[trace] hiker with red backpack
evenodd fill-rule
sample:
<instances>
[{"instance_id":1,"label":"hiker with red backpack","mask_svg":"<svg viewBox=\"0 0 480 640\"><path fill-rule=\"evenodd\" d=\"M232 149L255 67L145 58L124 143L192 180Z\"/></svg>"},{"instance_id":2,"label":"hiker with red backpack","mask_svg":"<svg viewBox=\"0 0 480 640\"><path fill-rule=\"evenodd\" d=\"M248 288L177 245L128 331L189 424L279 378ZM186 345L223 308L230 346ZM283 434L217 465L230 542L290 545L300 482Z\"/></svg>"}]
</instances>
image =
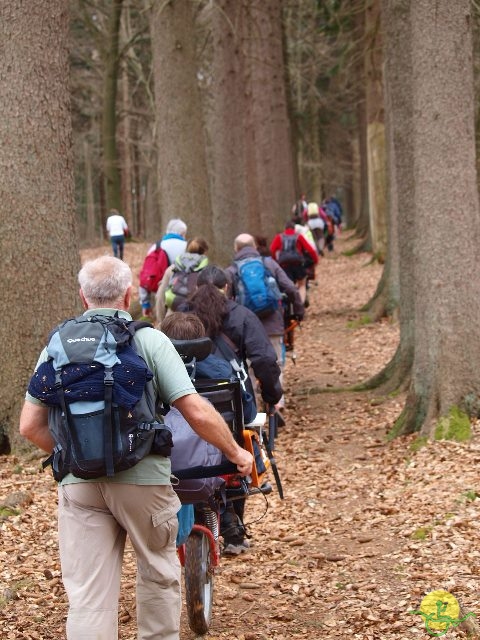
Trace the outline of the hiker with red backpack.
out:
<instances>
[{"instance_id":1,"label":"hiker with red backpack","mask_svg":"<svg viewBox=\"0 0 480 640\"><path fill-rule=\"evenodd\" d=\"M148 251L139 275L139 297L142 308L142 312L144 316L152 316L152 311L151 296L157 292L160 283L167 269L181 253L185 252L187 246L187 242L185 238L187 230L187 225L180 219L171 219L168 223L166 229L166 233L161 240L151 246Z\"/></svg>"},{"instance_id":2,"label":"hiker with red backpack","mask_svg":"<svg viewBox=\"0 0 480 640\"><path fill-rule=\"evenodd\" d=\"M296 284L299 290L301 300L305 304L307 292L306 293L307 270L309 266L318 264L318 255L314 248L302 234L298 234L295 229L295 222L289 219L286 223L284 231L275 236L270 246L270 251L272 256L282 268L290 279Z\"/></svg>"}]
</instances>

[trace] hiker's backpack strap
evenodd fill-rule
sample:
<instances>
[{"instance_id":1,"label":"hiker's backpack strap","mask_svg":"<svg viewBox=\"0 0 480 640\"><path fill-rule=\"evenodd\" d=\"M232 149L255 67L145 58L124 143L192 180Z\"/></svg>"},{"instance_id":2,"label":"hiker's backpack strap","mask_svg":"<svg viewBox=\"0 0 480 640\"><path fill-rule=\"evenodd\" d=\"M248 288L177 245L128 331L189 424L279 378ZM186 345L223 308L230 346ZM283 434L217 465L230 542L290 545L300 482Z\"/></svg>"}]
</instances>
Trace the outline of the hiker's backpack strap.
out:
<instances>
[{"instance_id":1,"label":"hiker's backpack strap","mask_svg":"<svg viewBox=\"0 0 480 640\"><path fill-rule=\"evenodd\" d=\"M104 453L106 472L107 477L110 477L114 475L113 447L113 434L112 423L114 419L113 412L113 383L114 385L113 371L111 367L105 367L104 372L104 385L105 389L104 412L104 427L103 431L104 439Z\"/></svg>"}]
</instances>

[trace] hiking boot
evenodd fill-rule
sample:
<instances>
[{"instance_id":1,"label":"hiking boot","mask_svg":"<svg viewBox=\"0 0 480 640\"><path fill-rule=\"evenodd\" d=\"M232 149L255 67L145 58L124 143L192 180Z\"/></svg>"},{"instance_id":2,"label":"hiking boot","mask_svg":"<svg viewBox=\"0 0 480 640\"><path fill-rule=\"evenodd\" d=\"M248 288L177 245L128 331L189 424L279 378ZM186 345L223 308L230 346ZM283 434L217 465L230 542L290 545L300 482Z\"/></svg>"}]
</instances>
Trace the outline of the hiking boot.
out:
<instances>
[{"instance_id":1,"label":"hiking boot","mask_svg":"<svg viewBox=\"0 0 480 640\"><path fill-rule=\"evenodd\" d=\"M244 540L240 543L229 543L223 548L222 555L227 555L234 556L239 555L244 552L248 551L250 545L249 544L248 540Z\"/></svg>"}]
</instances>

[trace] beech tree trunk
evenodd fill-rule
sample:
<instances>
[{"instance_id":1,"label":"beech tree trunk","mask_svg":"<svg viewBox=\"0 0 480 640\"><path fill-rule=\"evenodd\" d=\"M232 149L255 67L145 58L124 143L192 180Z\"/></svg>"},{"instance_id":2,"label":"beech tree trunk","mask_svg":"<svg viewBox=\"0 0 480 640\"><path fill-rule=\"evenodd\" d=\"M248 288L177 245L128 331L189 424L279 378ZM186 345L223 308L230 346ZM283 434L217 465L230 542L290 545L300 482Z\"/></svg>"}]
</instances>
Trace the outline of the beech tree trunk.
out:
<instances>
[{"instance_id":1,"label":"beech tree trunk","mask_svg":"<svg viewBox=\"0 0 480 640\"><path fill-rule=\"evenodd\" d=\"M420 430L430 435L439 417L447 416L452 407L466 409L476 405L480 383L480 329L475 321L480 311L480 280L473 276L479 264L480 225L475 154L472 48L468 0L452 3L447 0L385 0L384 7L392 20L387 33L391 64L387 63L387 84L392 92L393 117L397 117L393 132L399 222L398 231L400 254L400 317L404 348L413 352L412 376L405 408L396 425L397 434ZM395 40L403 30L409 32L400 40Z\"/></svg>"},{"instance_id":2,"label":"beech tree trunk","mask_svg":"<svg viewBox=\"0 0 480 640\"><path fill-rule=\"evenodd\" d=\"M108 25L107 41L104 45L104 73L103 96L102 129L103 162L104 166L106 205L108 209L114 208L120 211L121 205L120 174L116 140L117 122L116 102L117 98L117 86L119 70L119 32L123 0L113 0Z\"/></svg>"},{"instance_id":3,"label":"beech tree trunk","mask_svg":"<svg viewBox=\"0 0 480 640\"><path fill-rule=\"evenodd\" d=\"M49 332L58 322L79 310L76 276L79 266L74 210L74 189L69 96L67 39L68 29L67 3L59 0L39 0L33 3L6 0L0 4L0 40L3 46L0 61L0 201L0 217L3 223L0 238L0 258L2 278L1 298L3 319L0 325L0 339L2 346L2 384L0 388L0 429L9 439L13 447L20 446L17 430L19 410L22 405L28 380Z\"/></svg>"},{"instance_id":4,"label":"beech tree trunk","mask_svg":"<svg viewBox=\"0 0 480 640\"><path fill-rule=\"evenodd\" d=\"M244 19L242 2L235 0L219 0L208 10L212 36L211 85L208 95L206 114L210 143L210 170L212 191L213 230L218 260L225 264L231 260L233 251L233 238L249 229L248 218L248 210L246 160L246 142L245 129L243 125L247 98L244 83L244 58L243 54L244 30Z\"/></svg>"},{"instance_id":5,"label":"beech tree trunk","mask_svg":"<svg viewBox=\"0 0 480 640\"><path fill-rule=\"evenodd\" d=\"M246 52L246 89L248 94L247 111L247 128L248 158L247 163L249 206L249 221L253 232L259 232L270 238L284 226L285 219L289 216L291 207L296 198L295 183L294 157L287 103L282 32L282 3L277 0L244 0L245 13L247 17L249 41L245 42Z\"/></svg>"},{"instance_id":6,"label":"beech tree trunk","mask_svg":"<svg viewBox=\"0 0 480 640\"><path fill-rule=\"evenodd\" d=\"M382 38L380 12L380 0L369 0L365 10L366 16L365 23L366 35L368 44L365 53L366 108L367 129L366 134L368 172L368 183L370 226L372 249L374 254L385 257L387 237L385 208L386 204L385 132L382 81Z\"/></svg>"},{"instance_id":7,"label":"beech tree trunk","mask_svg":"<svg viewBox=\"0 0 480 640\"><path fill-rule=\"evenodd\" d=\"M163 229L170 218L181 217L188 225L188 236L201 235L212 243L213 234L209 182L206 158L206 142L203 121L203 115L197 78L197 66L194 21L195 4L190 0L172 0L168 3L156 1L152 7L151 24L158 152L158 193Z\"/></svg>"}]
</instances>

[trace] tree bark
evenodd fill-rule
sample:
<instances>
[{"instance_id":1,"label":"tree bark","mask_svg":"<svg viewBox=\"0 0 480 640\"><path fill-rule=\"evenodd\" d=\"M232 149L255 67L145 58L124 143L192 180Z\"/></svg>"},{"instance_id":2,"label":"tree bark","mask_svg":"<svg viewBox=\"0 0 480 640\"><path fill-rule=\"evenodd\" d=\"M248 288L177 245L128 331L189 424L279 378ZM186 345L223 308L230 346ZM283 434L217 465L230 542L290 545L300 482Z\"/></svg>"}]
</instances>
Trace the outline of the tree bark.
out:
<instances>
[{"instance_id":1,"label":"tree bark","mask_svg":"<svg viewBox=\"0 0 480 640\"><path fill-rule=\"evenodd\" d=\"M105 192L107 209L121 209L120 174L116 140L117 126L117 113L116 109L118 76L119 70L119 32L123 0L113 0L108 25L107 41L104 48L104 72L103 95L102 126L102 138L105 184Z\"/></svg>"},{"instance_id":2,"label":"tree bark","mask_svg":"<svg viewBox=\"0 0 480 640\"><path fill-rule=\"evenodd\" d=\"M398 241L400 260L400 348L404 354L400 359L405 364L412 361L411 379L405 407L394 430L395 434L419 431L431 434L439 417L447 416L452 407L476 406L480 379L478 366L480 347L477 324L471 321L480 311L480 281L472 276L478 264L480 225L475 161L473 74L469 7L468 0L452 3L447 0L384 0L387 50L386 65L387 90L392 111L393 182L396 186L398 213Z\"/></svg>"},{"instance_id":3,"label":"tree bark","mask_svg":"<svg viewBox=\"0 0 480 640\"><path fill-rule=\"evenodd\" d=\"M40 0L34 3L11 1L0 2L0 40L3 46L0 61L0 104L2 116L0 120L0 216L2 223L0 238L0 257L2 277L2 305L3 319L0 329L2 348L2 384L0 388L0 428L7 432L13 446L21 446L17 433L18 416L28 380L50 329L61 320L79 310L76 279L79 264L74 211L74 191L68 75L69 71L67 44L68 26L67 3L56 0Z\"/></svg>"},{"instance_id":4,"label":"tree bark","mask_svg":"<svg viewBox=\"0 0 480 640\"><path fill-rule=\"evenodd\" d=\"M247 32L250 39L246 42L246 85L248 93L247 113L248 171L249 222L252 230L256 230L268 237L272 237L283 225L296 196L294 158L287 104L282 31L282 4L275 0L244 0L245 13L248 24ZM250 188L250 181L255 177Z\"/></svg>"},{"instance_id":5,"label":"tree bark","mask_svg":"<svg viewBox=\"0 0 480 640\"><path fill-rule=\"evenodd\" d=\"M385 257L387 237L385 208L386 202L385 138L384 111L382 83L382 36L380 12L380 0L368 0L365 10L366 14L365 26L368 45L365 52L366 106L366 114L367 128L366 133L370 227L372 250L374 254Z\"/></svg>"},{"instance_id":6,"label":"tree bark","mask_svg":"<svg viewBox=\"0 0 480 640\"><path fill-rule=\"evenodd\" d=\"M244 82L244 66L243 45L245 28L242 2L235 0L219 0L209 10L209 19L212 37L211 82L207 95L206 120L210 144L210 169L212 192L213 230L218 259L222 263L227 263L231 260L233 249L233 237L248 230L248 210L246 160L246 139L244 122L247 94Z\"/></svg>"},{"instance_id":7,"label":"tree bark","mask_svg":"<svg viewBox=\"0 0 480 640\"><path fill-rule=\"evenodd\" d=\"M414 217L415 243L413 256L415 320L415 351L412 380L407 404L417 407L415 424L419 425L418 415L422 417L422 430L430 433L436 417L447 415L452 405L462 405L468 395L477 396L480 385L480 326L474 320L480 315L480 279L471 276L478 270L480 245L480 224L475 155L473 77L470 3L466 0L451 3L447 0L417 0L411 4L412 17L413 87L413 156L415 172Z\"/></svg>"},{"instance_id":8,"label":"tree bark","mask_svg":"<svg viewBox=\"0 0 480 640\"><path fill-rule=\"evenodd\" d=\"M170 218L180 217L188 224L188 236L201 235L211 241L213 237L209 181L206 158L206 142L204 130L202 108L197 78L197 63L195 41L194 14L195 5L189 0L172 0L167 3L158 1L153 4L151 22L158 150L158 194L163 228Z\"/></svg>"}]
</instances>

